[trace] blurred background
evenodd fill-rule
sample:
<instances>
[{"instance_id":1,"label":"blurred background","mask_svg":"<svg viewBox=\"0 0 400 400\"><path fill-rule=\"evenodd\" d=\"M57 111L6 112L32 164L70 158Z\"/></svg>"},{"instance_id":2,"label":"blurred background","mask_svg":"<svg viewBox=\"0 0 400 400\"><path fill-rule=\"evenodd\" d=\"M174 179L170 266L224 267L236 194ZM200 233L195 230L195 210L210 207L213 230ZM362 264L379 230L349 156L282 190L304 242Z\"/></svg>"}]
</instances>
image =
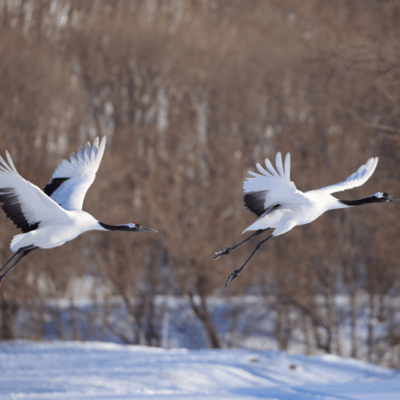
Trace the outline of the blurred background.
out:
<instances>
[{"instance_id":1,"label":"blurred background","mask_svg":"<svg viewBox=\"0 0 400 400\"><path fill-rule=\"evenodd\" d=\"M102 340L164 347L280 349L293 353L334 353L400 368L400 334L399 205L394 203L328 212L312 224L299 227L268 243L229 289L223 288L228 275L245 261L258 239L228 256L213 262L214 252L243 240L242 231L257 218L243 206L242 183L248 172L267 157L273 159L277 151L292 154L292 179L300 190L310 190L342 181L374 155L380 158L376 172L363 187L338 194L341 199L363 198L381 190L399 196L400 70L400 3L396 1L328 0L289 1L270 0L0 0L0 153L8 149L20 174L43 189L61 160L97 136L107 136L107 148L96 180L87 195L83 208L102 222L117 224L135 221L159 231L158 235L90 232L58 248L32 253L0 285L0 341L19 338L38 339ZM9 243L18 231L2 212L0 216L0 262L5 263L10 257Z\"/></svg>"}]
</instances>

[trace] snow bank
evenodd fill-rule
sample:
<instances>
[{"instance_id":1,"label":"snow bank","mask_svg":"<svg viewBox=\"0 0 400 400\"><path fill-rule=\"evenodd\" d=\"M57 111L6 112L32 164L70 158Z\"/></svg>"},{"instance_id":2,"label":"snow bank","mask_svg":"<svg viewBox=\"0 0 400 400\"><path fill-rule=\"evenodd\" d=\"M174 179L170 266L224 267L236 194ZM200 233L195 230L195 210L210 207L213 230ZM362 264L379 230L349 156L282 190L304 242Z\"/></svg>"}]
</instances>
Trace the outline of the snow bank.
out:
<instances>
[{"instance_id":1,"label":"snow bank","mask_svg":"<svg viewBox=\"0 0 400 400\"><path fill-rule=\"evenodd\" d=\"M87 400L122 399L261 399L331 399L396 400L400 398L400 378L399 372L360 361L332 356L313 357L292 356L276 351L260 352L240 350L193 350L177 349L168 350L138 346L126 346L112 343L94 342L44 342L14 341L0 344L0 398L5 400L12 399L83 399Z\"/></svg>"}]
</instances>

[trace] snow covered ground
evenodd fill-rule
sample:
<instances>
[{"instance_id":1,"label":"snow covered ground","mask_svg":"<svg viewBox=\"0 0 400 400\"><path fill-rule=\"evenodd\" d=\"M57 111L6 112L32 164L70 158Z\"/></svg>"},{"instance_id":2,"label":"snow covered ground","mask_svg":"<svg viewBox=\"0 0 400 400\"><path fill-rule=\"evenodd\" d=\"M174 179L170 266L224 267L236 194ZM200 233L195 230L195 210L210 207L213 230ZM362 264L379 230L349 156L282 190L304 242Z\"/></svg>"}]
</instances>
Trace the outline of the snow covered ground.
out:
<instances>
[{"instance_id":1,"label":"snow covered ground","mask_svg":"<svg viewBox=\"0 0 400 400\"><path fill-rule=\"evenodd\" d=\"M309 357L303 356L290 356L284 353L273 351L261 352L242 350L190 350L184 349L168 350L138 346L126 346L118 344L97 342L43 342L15 341L0 343L0 400L17 399L107 400L116 399L176 399L180 400L197 399L257 399L304 400L308 399L333 400L361 399L366 400L400 400L400 372L359 361L332 356Z\"/></svg>"}]
</instances>

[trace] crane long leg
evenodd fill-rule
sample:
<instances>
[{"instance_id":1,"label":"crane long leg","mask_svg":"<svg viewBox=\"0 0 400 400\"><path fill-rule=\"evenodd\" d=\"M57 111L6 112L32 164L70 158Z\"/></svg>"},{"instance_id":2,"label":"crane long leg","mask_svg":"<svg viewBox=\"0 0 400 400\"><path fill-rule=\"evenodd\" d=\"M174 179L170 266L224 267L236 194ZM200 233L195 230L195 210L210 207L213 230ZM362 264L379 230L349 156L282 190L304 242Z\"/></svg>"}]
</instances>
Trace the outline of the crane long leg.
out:
<instances>
[{"instance_id":1,"label":"crane long leg","mask_svg":"<svg viewBox=\"0 0 400 400\"><path fill-rule=\"evenodd\" d=\"M16 257L22 253L18 250L18 251L14 253L12 257L6 262L0 270L0 274L1 272L2 271L14 260L15 256Z\"/></svg>"},{"instance_id":2,"label":"crane long leg","mask_svg":"<svg viewBox=\"0 0 400 400\"><path fill-rule=\"evenodd\" d=\"M259 235L265 231L269 229L269 228L265 229L261 229L256 231L251 235L243 241L236 245L232 247L233 248L228 247L216 252L216 256L212 259L215 260L221 257L229 254L242 245L250 240L254 237Z\"/></svg>"},{"instance_id":3,"label":"crane long leg","mask_svg":"<svg viewBox=\"0 0 400 400\"><path fill-rule=\"evenodd\" d=\"M225 287L227 287L231 281L235 279L241 272L255 255L263 245L265 243L274 236L272 234L265 239L259 242L254 250L251 254L250 256L242 266L242 267L236 270L230 274L227 280Z\"/></svg>"},{"instance_id":4,"label":"crane long leg","mask_svg":"<svg viewBox=\"0 0 400 400\"><path fill-rule=\"evenodd\" d=\"M4 278L21 260L24 257L34 250L38 249L39 248L33 245L31 245L19 249L7 262L0 270L0 272L9 265L12 260L19 254L19 258L12 264L10 268L9 268L1 275L0 276L0 283Z\"/></svg>"}]
</instances>

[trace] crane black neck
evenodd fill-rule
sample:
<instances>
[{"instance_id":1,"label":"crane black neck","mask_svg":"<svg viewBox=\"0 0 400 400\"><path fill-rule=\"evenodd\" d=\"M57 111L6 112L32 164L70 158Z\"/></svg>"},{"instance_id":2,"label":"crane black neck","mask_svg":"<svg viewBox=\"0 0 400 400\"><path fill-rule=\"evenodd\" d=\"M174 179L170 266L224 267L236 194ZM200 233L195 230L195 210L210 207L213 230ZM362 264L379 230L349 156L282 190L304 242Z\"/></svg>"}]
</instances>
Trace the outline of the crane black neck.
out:
<instances>
[{"instance_id":1,"label":"crane black neck","mask_svg":"<svg viewBox=\"0 0 400 400\"><path fill-rule=\"evenodd\" d=\"M118 230L119 231L130 231L133 229L127 225L110 225L105 223L99 222L99 225L105 229L107 230L114 231Z\"/></svg>"},{"instance_id":2,"label":"crane black neck","mask_svg":"<svg viewBox=\"0 0 400 400\"><path fill-rule=\"evenodd\" d=\"M379 198L375 196L371 196L366 198L354 200L338 200L339 202L340 203L350 207L355 206L357 206L365 204L378 203L387 201L387 200L383 198Z\"/></svg>"}]
</instances>

